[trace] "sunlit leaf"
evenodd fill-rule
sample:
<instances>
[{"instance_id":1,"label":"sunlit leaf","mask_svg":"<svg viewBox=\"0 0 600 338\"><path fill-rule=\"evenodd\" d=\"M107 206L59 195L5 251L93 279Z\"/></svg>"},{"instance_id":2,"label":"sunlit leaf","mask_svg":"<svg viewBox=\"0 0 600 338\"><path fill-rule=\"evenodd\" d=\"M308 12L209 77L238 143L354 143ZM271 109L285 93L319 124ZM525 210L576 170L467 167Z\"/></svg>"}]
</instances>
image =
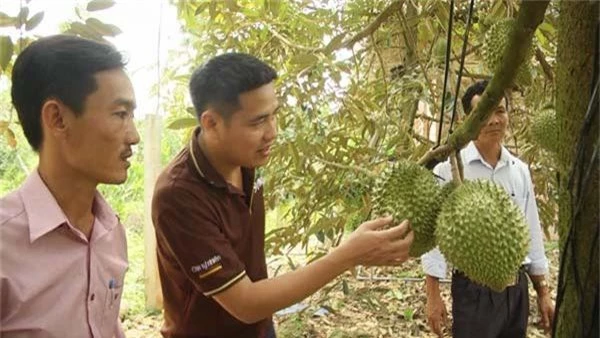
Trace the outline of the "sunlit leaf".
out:
<instances>
[{"instance_id":1,"label":"sunlit leaf","mask_svg":"<svg viewBox=\"0 0 600 338\"><path fill-rule=\"evenodd\" d=\"M111 0L93 0L88 3L86 7L87 11L91 11L89 12L103 10L111 7L115 5L115 1Z\"/></svg>"},{"instance_id":2,"label":"sunlit leaf","mask_svg":"<svg viewBox=\"0 0 600 338\"><path fill-rule=\"evenodd\" d=\"M17 18L13 17L10 16L2 12L0 12L0 27L8 27L16 25L18 21Z\"/></svg>"},{"instance_id":3,"label":"sunlit leaf","mask_svg":"<svg viewBox=\"0 0 600 338\"><path fill-rule=\"evenodd\" d=\"M195 118L183 117L185 118L180 118L171 122L167 126L168 129L184 129L194 127L198 124L198 120Z\"/></svg>"},{"instance_id":4,"label":"sunlit leaf","mask_svg":"<svg viewBox=\"0 0 600 338\"><path fill-rule=\"evenodd\" d=\"M40 24L44 17L44 12L38 12L27 21L26 24L25 28L27 32L28 31L32 30L35 28Z\"/></svg>"},{"instance_id":5,"label":"sunlit leaf","mask_svg":"<svg viewBox=\"0 0 600 338\"><path fill-rule=\"evenodd\" d=\"M10 37L8 36L0 36L0 68L4 71L6 71L8 65L12 57L13 53L13 43Z\"/></svg>"}]
</instances>

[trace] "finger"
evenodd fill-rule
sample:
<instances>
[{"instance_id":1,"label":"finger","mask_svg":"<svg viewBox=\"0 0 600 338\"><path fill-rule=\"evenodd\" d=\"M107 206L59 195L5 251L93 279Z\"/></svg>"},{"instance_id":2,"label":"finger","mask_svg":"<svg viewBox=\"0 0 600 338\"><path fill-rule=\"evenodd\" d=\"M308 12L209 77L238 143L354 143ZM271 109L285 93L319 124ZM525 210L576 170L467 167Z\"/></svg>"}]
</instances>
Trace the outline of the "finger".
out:
<instances>
[{"instance_id":1,"label":"finger","mask_svg":"<svg viewBox=\"0 0 600 338\"><path fill-rule=\"evenodd\" d=\"M406 243L409 247L411 246L414 239L414 232L412 231L410 231L402 241L402 242Z\"/></svg>"},{"instance_id":2,"label":"finger","mask_svg":"<svg viewBox=\"0 0 600 338\"><path fill-rule=\"evenodd\" d=\"M362 228L370 230L376 230L388 224L393 220L392 216L387 216L385 217L379 218L365 222L360 225L360 228Z\"/></svg>"},{"instance_id":3,"label":"finger","mask_svg":"<svg viewBox=\"0 0 600 338\"><path fill-rule=\"evenodd\" d=\"M441 337L442 333L440 322L439 319L435 319L433 325L433 329L434 333Z\"/></svg>"},{"instance_id":4,"label":"finger","mask_svg":"<svg viewBox=\"0 0 600 338\"><path fill-rule=\"evenodd\" d=\"M543 312L542 315L542 326L545 332L547 333L549 329L549 321L547 312Z\"/></svg>"},{"instance_id":5,"label":"finger","mask_svg":"<svg viewBox=\"0 0 600 338\"><path fill-rule=\"evenodd\" d=\"M382 231L382 236L393 240L404 237L405 233L409 230L409 224L408 220L404 220L401 224L393 227L389 229Z\"/></svg>"},{"instance_id":6,"label":"finger","mask_svg":"<svg viewBox=\"0 0 600 338\"><path fill-rule=\"evenodd\" d=\"M441 306L443 306L442 319L442 323L445 327L447 325L448 319L447 311L444 305ZM443 302L442 303L443 305Z\"/></svg>"}]
</instances>

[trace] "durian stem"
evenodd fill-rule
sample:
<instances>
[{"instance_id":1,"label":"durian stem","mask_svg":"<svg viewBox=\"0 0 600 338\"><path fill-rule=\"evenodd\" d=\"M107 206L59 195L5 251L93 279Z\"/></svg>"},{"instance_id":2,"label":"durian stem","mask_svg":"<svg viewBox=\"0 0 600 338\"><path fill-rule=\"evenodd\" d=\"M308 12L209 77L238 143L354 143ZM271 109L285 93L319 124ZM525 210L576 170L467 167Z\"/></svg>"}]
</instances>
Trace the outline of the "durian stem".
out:
<instances>
[{"instance_id":1,"label":"durian stem","mask_svg":"<svg viewBox=\"0 0 600 338\"><path fill-rule=\"evenodd\" d=\"M464 181L464 168L462 160L462 158L460 155L460 151L457 151L456 154L456 158L458 169L460 176L461 182Z\"/></svg>"},{"instance_id":2,"label":"durian stem","mask_svg":"<svg viewBox=\"0 0 600 338\"><path fill-rule=\"evenodd\" d=\"M456 158L461 156L457 156L457 152L452 152L450 156L451 169L453 181L455 182L457 186L461 184L462 184L462 172L461 174L462 165L459 166L459 160Z\"/></svg>"}]
</instances>

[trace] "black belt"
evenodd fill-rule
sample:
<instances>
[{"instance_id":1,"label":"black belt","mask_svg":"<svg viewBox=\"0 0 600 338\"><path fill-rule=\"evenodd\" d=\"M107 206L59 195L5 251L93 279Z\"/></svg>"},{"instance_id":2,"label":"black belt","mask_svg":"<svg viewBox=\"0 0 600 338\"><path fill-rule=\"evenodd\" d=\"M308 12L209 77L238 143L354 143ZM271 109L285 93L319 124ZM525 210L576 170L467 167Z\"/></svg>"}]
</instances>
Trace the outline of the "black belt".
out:
<instances>
[{"instance_id":1,"label":"black belt","mask_svg":"<svg viewBox=\"0 0 600 338\"><path fill-rule=\"evenodd\" d=\"M521 273L523 273L527 272L529 265L525 264L524 264L520 266L515 275L515 279L514 280L511 284L507 285L507 287L515 286L519 284ZM465 273L457 269L453 269L453 274L455 274L460 275L469 279L470 279Z\"/></svg>"}]
</instances>

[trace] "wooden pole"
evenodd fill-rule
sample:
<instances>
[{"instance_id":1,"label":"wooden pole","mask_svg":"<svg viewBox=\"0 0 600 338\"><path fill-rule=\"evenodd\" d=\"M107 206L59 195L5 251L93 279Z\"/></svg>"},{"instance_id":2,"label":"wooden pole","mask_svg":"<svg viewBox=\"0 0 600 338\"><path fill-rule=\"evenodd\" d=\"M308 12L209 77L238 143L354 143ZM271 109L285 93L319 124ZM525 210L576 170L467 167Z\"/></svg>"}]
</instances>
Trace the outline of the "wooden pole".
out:
<instances>
[{"instance_id":1,"label":"wooden pole","mask_svg":"<svg viewBox=\"0 0 600 338\"><path fill-rule=\"evenodd\" d=\"M158 272L156 250L156 239L151 216L151 203L156 179L161 169L161 163L160 159L161 151L161 117L155 114L147 114L146 119L143 152L144 150L144 245L145 268L144 272L146 309L157 310L162 309L163 301L160 280Z\"/></svg>"}]
</instances>

